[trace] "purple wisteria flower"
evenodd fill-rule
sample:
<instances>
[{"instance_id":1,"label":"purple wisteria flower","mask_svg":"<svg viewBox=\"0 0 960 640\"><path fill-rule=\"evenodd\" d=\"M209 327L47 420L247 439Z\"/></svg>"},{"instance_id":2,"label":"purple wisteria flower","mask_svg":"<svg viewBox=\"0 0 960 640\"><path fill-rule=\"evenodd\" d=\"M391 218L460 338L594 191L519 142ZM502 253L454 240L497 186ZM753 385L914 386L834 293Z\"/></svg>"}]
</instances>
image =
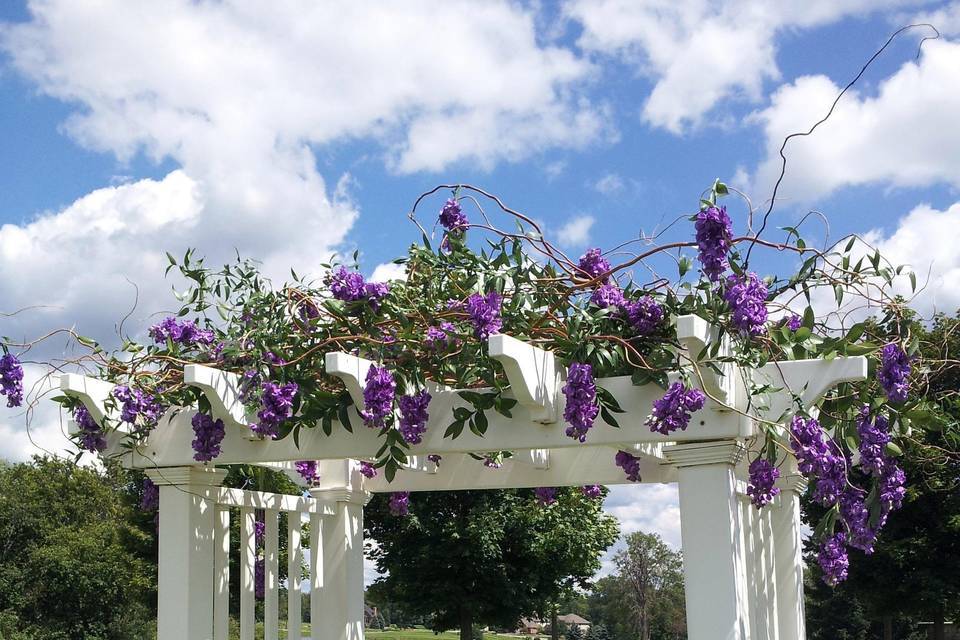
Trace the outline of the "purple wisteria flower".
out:
<instances>
[{"instance_id":1,"label":"purple wisteria flower","mask_svg":"<svg viewBox=\"0 0 960 640\"><path fill-rule=\"evenodd\" d=\"M405 395L398 398L398 404L400 411L399 430L406 444L419 444L422 440L422 435L426 432L427 426L426 424L429 418L428 409L432 396L424 389L413 395Z\"/></svg>"},{"instance_id":2,"label":"purple wisteria flower","mask_svg":"<svg viewBox=\"0 0 960 640\"><path fill-rule=\"evenodd\" d=\"M699 411L705 404L706 396L700 389L688 388L682 383L678 381L673 383L662 397L654 402L651 414L644 423L650 427L651 432L658 432L664 435L668 435L678 429L685 430L691 418L691 412Z\"/></svg>"},{"instance_id":3,"label":"purple wisteria flower","mask_svg":"<svg viewBox=\"0 0 960 640\"><path fill-rule=\"evenodd\" d=\"M569 425L566 430L566 436L585 442L587 433L592 427L599 412L599 407L597 402L596 385L593 377L591 365L574 362L569 366L567 380L562 390L566 399L564 411L564 419Z\"/></svg>"},{"instance_id":4,"label":"purple wisteria flower","mask_svg":"<svg viewBox=\"0 0 960 640\"><path fill-rule=\"evenodd\" d=\"M827 507L836 503L846 486L847 460L838 453L839 447L828 441L818 421L812 418L808 419L796 414L791 421L791 445L797 460L799 471L804 475L815 479L814 499Z\"/></svg>"},{"instance_id":5,"label":"purple wisteria flower","mask_svg":"<svg viewBox=\"0 0 960 640\"><path fill-rule=\"evenodd\" d=\"M780 493L780 489L774 485L780 474L780 470L764 458L757 458L749 465L749 480L747 488L747 495L751 498L751 502L759 509L773 501L774 497Z\"/></svg>"},{"instance_id":6,"label":"purple wisteria flower","mask_svg":"<svg viewBox=\"0 0 960 640\"><path fill-rule=\"evenodd\" d=\"M714 282L718 281L729 266L727 254L731 246L732 232L732 224L724 206L718 207L713 206L699 212L695 225L698 250L698 258L701 263L703 272L707 275L708 279Z\"/></svg>"},{"instance_id":7,"label":"purple wisteria flower","mask_svg":"<svg viewBox=\"0 0 960 640\"><path fill-rule=\"evenodd\" d=\"M312 484L320 479L320 473L317 462L313 460L303 460L294 462L295 469L307 484Z\"/></svg>"},{"instance_id":8,"label":"purple wisteria flower","mask_svg":"<svg viewBox=\"0 0 960 640\"><path fill-rule=\"evenodd\" d=\"M802 325L802 320L800 316L796 314L792 314L787 322L787 326L789 330L794 332L798 330Z\"/></svg>"},{"instance_id":9,"label":"purple wisteria flower","mask_svg":"<svg viewBox=\"0 0 960 640\"><path fill-rule=\"evenodd\" d=\"M534 491L537 502L541 506L549 506L557 501L557 489L553 487L537 487Z\"/></svg>"},{"instance_id":10,"label":"purple wisteria flower","mask_svg":"<svg viewBox=\"0 0 960 640\"><path fill-rule=\"evenodd\" d=\"M169 340L184 346L207 345L214 343L215 336L213 330L201 329L192 319L180 322L174 316L169 316L149 329L149 334L157 344L165 344Z\"/></svg>"},{"instance_id":11,"label":"purple wisteria flower","mask_svg":"<svg viewBox=\"0 0 960 640\"><path fill-rule=\"evenodd\" d=\"M427 457L428 461L433 462L438 468L440 465L440 461L441 463L442 458L440 455L436 454L429 454Z\"/></svg>"},{"instance_id":12,"label":"purple wisteria flower","mask_svg":"<svg viewBox=\"0 0 960 640\"><path fill-rule=\"evenodd\" d=\"M902 403L907 400L909 389L908 377L911 371L910 359L899 345L895 343L889 343L882 348L880 366L877 376L890 402Z\"/></svg>"},{"instance_id":13,"label":"purple wisteria flower","mask_svg":"<svg viewBox=\"0 0 960 640\"><path fill-rule=\"evenodd\" d=\"M136 433L142 434L147 433L155 427L164 410L163 406L150 394L146 394L140 390L126 385L118 385L113 390L112 394L121 404L121 411L120 420L133 426Z\"/></svg>"},{"instance_id":14,"label":"purple wisteria flower","mask_svg":"<svg viewBox=\"0 0 960 640\"><path fill-rule=\"evenodd\" d=\"M444 321L440 323L440 327L428 327L424 341L427 346L431 348L439 351L455 345L458 341L456 337L456 328L452 323Z\"/></svg>"},{"instance_id":15,"label":"purple wisteria flower","mask_svg":"<svg viewBox=\"0 0 960 640\"><path fill-rule=\"evenodd\" d=\"M22 366L18 358L14 355L10 353L5 353L0 359L0 394L6 396L7 400L7 407L18 407L22 404L23 396L23 388L22 384L23 374Z\"/></svg>"},{"instance_id":16,"label":"purple wisteria flower","mask_svg":"<svg viewBox=\"0 0 960 640\"><path fill-rule=\"evenodd\" d=\"M103 451L107 446L107 442L104 436L102 427L96 422L85 406L81 404L76 407L73 411L73 418L79 429L79 435L82 449L92 453Z\"/></svg>"},{"instance_id":17,"label":"purple wisteria flower","mask_svg":"<svg viewBox=\"0 0 960 640\"><path fill-rule=\"evenodd\" d=\"M369 479L377 476L378 472L377 468L372 464L365 461L361 461L359 470L362 475Z\"/></svg>"},{"instance_id":18,"label":"purple wisteria flower","mask_svg":"<svg viewBox=\"0 0 960 640\"><path fill-rule=\"evenodd\" d=\"M372 282L364 284L364 293L370 307L374 311L378 311L383 300L389 293L389 284L385 283Z\"/></svg>"},{"instance_id":19,"label":"purple wisteria flower","mask_svg":"<svg viewBox=\"0 0 960 640\"><path fill-rule=\"evenodd\" d=\"M845 457L834 452L839 447L828 441L828 453L820 459L816 477L815 487L813 498L824 506L831 506L837 503L847 484L847 473L848 463Z\"/></svg>"},{"instance_id":20,"label":"purple wisteria flower","mask_svg":"<svg viewBox=\"0 0 960 640\"><path fill-rule=\"evenodd\" d=\"M258 391L260 391L262 383L262 376L257 370L247 370L242 375L239 386L239 395L240 399L243 404L251 404L256 398Z\"/></svg>"},{"instance_id":21,"label":"purple wisteria flower","mask_svg":"<svg viewBox=\"0 0 960 640\"><path fill-rule=\"evenodd\" d=\"M159 502L160 498L159 491L159 487L148 478L144 478L141 495L140 508L142 511L150 513L155 512L159 509Z\"/></svg>"},{"instance_id":22,"label":"purple wisteria flower","mask_svg":"<svg viewBox=\"0 0 960 640\"><path fill-rule=\"evenodd\" d=\"M255 598L259 600L263 600L265 593L265 568L264 559L259 558L255 561L254 570L255 594Z\"/></svg>"},{"instance_id":23,"label":"purple wisteria flower","mask_svg":"<svg viewBox=\"0 0 960 640\"><path fill-rule=\"evenodd\" d=\"M846 579L849 563L845 545L846 539L845 533L839 532L831 536L825 538L822 543L818 555L818 562L823 573L823 581L830 586L835 586Z\"/></svg>"},{"instance_id":24,"label":"purple wisteria flower","mask_svg":"<svg viewBox=\"0 0 960 640\"><path fill-rule=\"evenodd\" d=\"M620 449L615 456L615 464L624 470L627 479L632 482L638 482L641 480L640 473L640 458Z\"/></svg>"},{"instance_id":25,"label":"purple wisteria flower","mask_svg":"<svg viewBox=\"0 0 960 640\"><path fill-rule=\"evenodd\" d=\"M591 248L579 260L578 267L581 272L580 276L586 276L593 278L600 276L610 271L611 267L610 263L602 256L602 251L598 248ZM601 285L609 283L609 275L600 280Z\"/></svg>"},{"instance_id":26,"label":"purple wisteria flower","mask_svg":"<svg viewBox=\"0 0 960 640\"><path fill-rule=\"evenodd\" d=\"M581 487L581 491L584 496L591 499L597 499L602 497L602 485L586 485Z\"/></svg>"},{"instance_id":27,"label":"purple wisteria flower","mask_svg":"<svg viewBox=\"0 0 960 640\"><path fill-rule=\"evenodd\" d=\"M870 420L870 406L864 406L858 415L856 421L860 442L859 446L860 460L859 465L867 474L880 474L887 461L886 446L891 440L887 418L878 415L874 421Z\"/></svg>"},{"instance_id":28,"label":"purple wisteria flower","mask_svg":"<svg viewBox=\"0 0 960 640\"><path fill-rule=\"evenodd\" d=\"M404 491L390 493L391 495L389 501L389 509L392 515L400 517L409 515L409 506L410 492Z\"/></svg>"},{"instance_id":29,"label":"purple wisteria flower","mask_svg":"<svg viewBox=\"0 0 960 640\"><path fill-rule=\"evenodd\" d=\"M254 524L254 536L257 546L261 546L265 538L265 521L257 519Z\"/></svg>"},{"instance_id":30,"label":"purple wisteria flower","mask_svg":"<svg viewBox=\"0 0 960 640\"><path fill-rule=\"evenodd\" d=\"M367 372L363 394L365 408L359 413L369 428L381 428L385 426L387 417L392 416L396 385L393 375L386 367L371 365Z\"/></svg>"},{"instance_id":31,"label":"purple wisteria flower","mask_svg":"<svg viewBox=\"0 0 960 640\"><path fill-rule=\"evenodd\" d=\"M498 333L502 327L501 310L502 297L497 292L490 292L485 296L477 293L468 297L466 304L466 309L474 328L476 339L485 340L491 335Z\"/></svg>"},{"instance_id":32,"label":"purple wisteria flower","mask_svg":"<svg viewBox=\"0 0 960 640\"><path fill-rule=\"evenodd\" d=\"M482 463L485 467L493 469L498 469L502 468L503 464L501 458L498 456L485 456Z\"/></svg>"},{"instance_id":33,"label":"purple wisteria flower","mask_svg":"<svg viewBox=\"0 0 960 640\"><path fill-rule=\"evenodd\" d=\"M349 271L341 265L338 269L327 276L327 283L334 298L341 301L348 302L352 302L362 299L365 295L365 282L363 276L359 272Z\"/></svg>"},{"instance_id":34,"label":"purple wisteria flower","mask_svg":"<svg viewBox=\"0 0 960 640\"><path fill-rule=\"evenodd\" d=\"M617 285L611 284L603 284L595 289L590 298L590 302L596 306L603 309L610 307L622 307L625 303L625 299L622 291Z\"/></svg>"},{"instance_id":35,"label":"purple wisteria flower","mask_svg":"<svg viewBox=\"0 0 960 640\"><path fill-rule=\"evenodd\" d=\"M441 225L449 231L460 233L468 226L469 221L458 200L451 198L446 201L439 214L439 221Z\"/></svg>"},{"instance_id":36,"label":"purple wisteria flower","mask_svg":"<svg viewBox=\"0 0 960 640\"><path fill-rule=\"evenodd\" d=\"M649 335L657 331L663 322L665 315L663 307L655 300L650 296L644 296L638 300L626 303L625 308L627 318L632 328L640 335Z\"/></svg>"},{"instance_id":37,"label":"purple wisteria flower","mask_svg":"<svg viewBox=\"0 0 960 640\"><path fill-rule=\"evenodd\" d=\"M890 512L902 506L902 501L906 494L905 486L906 478L904 471L899 467L893 459L889 459L885 465L879 477L878 488L879 499L881 508L881 517L885 518Z\"/></svg>"},{"instance_id":38,"label":"purple wisteria flower","mask_svg":"<svg viewBox=\"0 0 960 640\"><path fill-rule=\"evenodd\" d=\"M279 426L293 415L293 405L298 389L298 385L292 382L281 385L270 381L263 383L260 401L261 407L257 414L259 422L251 426L251 430L259 436L276 439L279 434Z\"/></svg>"},{"instance_id":39,"label":"purple wisteria flower","mask_svg":"<svg viewBox=\"0 0 960 640\"><path fill-rule=\"evenodd\" d=\"M865 502L865 495L863 491L853 486L848 486L840 495L839 503L841 517L849 530L848 544L868 554L872 553L878 531L869 526L870 514Z\"/></svg>"},{"instance_id":40,"label":"purple wisteria flower","mask_svg":"<svg viewBox=\"0 0 960 640\"><path fill-rule=\"evenodd\" d=\"M212 416L197 412L191 420L195 437L192 443L194 454L194 459L199 462L208 462L220 455L221 449L220 445L225 435L225 426L221 419L214 420Z\"/></svg>"},{"instance_id":41,"label":"purple wisteria flower","mask_svg":"<svg viewBox=\"0 0 960 640\"><path fill-rule=\"evenodd\" d=\"M731 324L745 335L755 336L764 332L768 314L766 303L768 292L767 286L754 272L745 275L728 277L724 298L732 310Z\"/></svg>"}]
</instances>

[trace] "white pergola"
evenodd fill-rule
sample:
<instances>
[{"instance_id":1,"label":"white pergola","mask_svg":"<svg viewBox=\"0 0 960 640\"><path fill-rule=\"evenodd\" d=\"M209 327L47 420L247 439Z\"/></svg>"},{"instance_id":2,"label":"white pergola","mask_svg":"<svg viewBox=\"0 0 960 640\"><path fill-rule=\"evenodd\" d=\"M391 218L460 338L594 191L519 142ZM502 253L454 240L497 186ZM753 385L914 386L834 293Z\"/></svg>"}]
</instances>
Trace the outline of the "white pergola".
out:
<instances>
[{"instance_id":1,"label":"white pergola","mask_svg":"<svg viewBox=\"0 0 960 640\"><path fill-rule=\"evenodd\" d=\"M345 353L327 353L326 372L342 379L353 400L353 433L336 424L329 437L319 428L301 430L298 447L291 437L275 441L253 437L239 394L239 376L197 364L184 367L185 382L202 390L227 429L216 464L246 463L282 469L298 480L291 461L318 460L322 477L305 498L221 488L225 471L194 463L191 445L193 407L171 408L141 446L123 447L124 432L109 433L107 455L119 455L126 467L143 469L160 488L158 640L223 640L227 639L230 508L241 508L240 637L253 639L254 595L254 509L265 509L265 639L278 638L278 535L280 514L286 513L289 536L288 638L300 639L301 521L309 517L311 638L327 640L360 640L363 636L363 506L375 492L457 490L629 483L613 458L620 448L640 457L643 483L678 483L689 639L694 640L801 640L805 639L799 497L805 485L790 456L781 467L780 495L758 512L746 498L747 450L762 445L756 419L787 421L800 405L809 411L836 383L865 379L868 361L862 357L772 362L759 369L742 369L723 362L720 375L695 359L718 333L698 316L676 318L677 333L694 381L709 396L705 408L694 414L688 429L664 437L643 424L662 389L656 385L634 386L628 376L597 379L597 385L611 392L624 410L618 429L598 419L583 444L564 435L562 383L566 373L549 352L502 334L489 337L489 354L502 364L511 387L507 393L518 401L510 419L492 411L484 437L466 430L456 439L442 437L456 407L470 407L453 389L431 386L430 419L422 443L411 446L409 462L390 484L381 475L370 480L359 474L359 460L372 460L382 443L377 430L364 428L355 412L363 407L362 385L370 362ZM118 423L105 407L113 385L93 378L70 374L61 377L61 389L82 401L95 418ZM513 450L500 469L485 468L470 453ZM442 454L440 466L427 461L427 454ZM767 394L751 397L750 390L767 386Z\"/></svg>"}]
</instances>

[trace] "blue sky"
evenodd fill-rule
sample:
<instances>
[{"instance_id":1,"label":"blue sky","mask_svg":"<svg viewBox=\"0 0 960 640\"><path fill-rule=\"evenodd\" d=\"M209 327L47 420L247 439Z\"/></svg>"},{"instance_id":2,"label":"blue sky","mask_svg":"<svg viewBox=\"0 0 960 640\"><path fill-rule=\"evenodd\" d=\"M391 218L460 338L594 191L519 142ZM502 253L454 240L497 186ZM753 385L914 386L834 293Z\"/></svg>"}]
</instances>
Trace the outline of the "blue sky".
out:
<instances>
[{"instance_id":1,"label":"blue sky","mask_svg":"<svg viewBox=\"0 0 960 640\"><path fill-rule=\"evenodd\" d=\"M696 209L698 193L718 177L748 192L759 206L769 197L779 140L819 119L841 87L898 26L917 20L933 21L944 35L915 59L921 29L898 40L869 71L826 126L791 145L788 177L772 225L791 224L811 208L829 217L831 239L856 232L931 278L929 288L914 302L923 313L960 307L960 262L953 239L960 217L960 133L954 123L960 104L960 3L849 0L796 3L621 0L474 4L433 0L383 5L268 5L244 2L96 3L10 0L0 10L0 311L44 304L43 308L0 320L0 334L26 338L63 325L110 343L116 321L130 309L136 283L141 301L131 321L146 328L151 313L173 303L162 277L163 253L193 246L214 260L228 259L234 248L262 260L268 273L308 272L334 252L359 249L366 274L401 254L417 235L404 216L418 194L440 183L469 183L484 187L537 220L573 256L592 246L609 247ZM27 438L23 415L0 409L0 455L20 459L42 447L56 452L64 448L58 416L41 404ZM618 489L607 504L631 527L655 528L677 545L675 493L652 487L639 507L635 495ZM742 202L728 201L738 231L746 229ZM783 258L767 257L756 263L761 270L783 269ZM424 216L433 216L443 200L427 203ZM815 224L809 237L821 238L824 230ZM670 237L688 237L683 224Z\"/></svg>"}]
</instances>

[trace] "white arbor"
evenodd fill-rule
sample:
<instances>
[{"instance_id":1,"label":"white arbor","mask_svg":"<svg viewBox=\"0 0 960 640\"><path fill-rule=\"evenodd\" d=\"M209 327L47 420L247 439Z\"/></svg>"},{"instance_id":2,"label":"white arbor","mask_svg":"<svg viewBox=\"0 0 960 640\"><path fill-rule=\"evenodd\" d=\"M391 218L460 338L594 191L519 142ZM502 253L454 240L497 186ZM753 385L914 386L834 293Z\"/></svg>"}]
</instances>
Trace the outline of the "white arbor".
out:
<instances>
[{"instance_id":1,"label":"white arbor","mask_svg":"<svg viewBox=\"0 0 960 640\"><path fill-rule=\"evenodd\" d=\"M772 362L759 369L744 369L725 362L709 367L696 359L718 334L699 317L685 316L676 319L677 334L686 351L690 379L709 396L705 408L694 415L689 428L664 437L643 424L662 388L632 385L629 377L600 378L596 382L615 396L624 410L618 429L598 420L584 444L564 435L562 383L565 373L551 353L502 334L489 337L489 355L503 364L516 405L511 418L492 412L485 436L466 431L454 439L442 437L455 408L470 406L452 389L434 387L427 432L393 482L361 476L358 461L374 459L381 444L376 429L335 427L328 437L319 428L300 431L299 439L264 440L250 433L237 375L195 364L184 367L184 381L204 391L215 416L224 420L226 432L216 464L250 463L293 472L293 460L319 460L320 481L302 498L220 488L225 472L193 462L191 419L197 408L173 407L139 446L126 448L122 431L110 434L108 454L119 456L127 467L143 469L160 488L159 640L227 638L230 508L241 509L241 638L253 638L254 586L254 509L265 509L265 638L278 638L278 519L286 517L289 540L289 638L300 638L301 523L309 518L311 638L329 640L358 640L363 637L363 507L372 493L629 483L613 457L621 449L640 457L642 482L679 483L689 638L693 640L801 640L805 637L799 499L805 485L788 454L777 499L759 512L746 497L746 452L762 444L757 419L786 423L796 409L810 410L836 383L865 379L868 361L862 357ZM113 389L109 383L77 375L62 376L61 389L82 401L96 419L110 418L105 401ZM342 379L358 410L363 408L362 381L371 362L341 352L326 355L326 372ZM511 450L501 469L486 469L470 453ZM443 455L439 466L426 458L430 454Z\"/></svg>"}]
</instances>

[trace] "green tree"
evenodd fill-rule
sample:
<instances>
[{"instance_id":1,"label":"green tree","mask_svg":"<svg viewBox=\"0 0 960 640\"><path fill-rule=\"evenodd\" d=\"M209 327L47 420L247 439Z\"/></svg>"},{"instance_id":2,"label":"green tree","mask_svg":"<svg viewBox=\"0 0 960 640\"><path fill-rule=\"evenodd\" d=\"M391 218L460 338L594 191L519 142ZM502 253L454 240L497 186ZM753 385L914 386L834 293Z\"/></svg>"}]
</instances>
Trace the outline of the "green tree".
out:
<instances>
[{"instance_id":1,"label":"green tree","mask_svg":"<svg viewBox=\"0 0 960 640\"><path fill-rule=\"evenodd\" d=\"M60 460L36 457L32 462L0 466L0 611L5 611L3 635L71 640L144 638L150 635L154 616L156 580L154 518L136 510L139 488L136 474L131 474L108 462L104 472Z\"/></svg>"},{"instance_id":2,"label":"green tree","mask_svg":"<svg viewBox=\"0 0 960 640\"><path fill-rule=\"evenodd\" d=\"M407 612L431 616L434 630L459 628L461 640L469 640L473 623L512 628L521 617L544 612L572 588L584 585L600 567L600 554L617 539L617 520L603 513L601 501L584 497L578 489L559 490L557 503L544 508L535 503L531 490L473 491L417 493L411 497L409 517L391 516L386 495L376 496L365 511L367 534L377 545L371 554L384 578L380 578L385 592Z\"/></svg>"},{"instance_id":3,"label":"green tree","mask_svg":"<svg viewBox=\"0 0 960 640\"><path fill-rule=\"evenodd\" d=\"M635 532L626 537L626 549L617 554L615 560L633 618L635 631L641 640L648 640L653 637L669 639L685 637L685 614L681 554L667 546L657 534Z\"/></svg>"},{"instance_id":4,"label":"green tree","mask_svg":"<svg viewBox=\"0 0 960 640\"><path fill-rule=\"evenodd\" d=\"M566 640L584 640L584 633L578 625L572 624L568 626L564 635L565 635Z\"/></svg>"}]
</instances>

